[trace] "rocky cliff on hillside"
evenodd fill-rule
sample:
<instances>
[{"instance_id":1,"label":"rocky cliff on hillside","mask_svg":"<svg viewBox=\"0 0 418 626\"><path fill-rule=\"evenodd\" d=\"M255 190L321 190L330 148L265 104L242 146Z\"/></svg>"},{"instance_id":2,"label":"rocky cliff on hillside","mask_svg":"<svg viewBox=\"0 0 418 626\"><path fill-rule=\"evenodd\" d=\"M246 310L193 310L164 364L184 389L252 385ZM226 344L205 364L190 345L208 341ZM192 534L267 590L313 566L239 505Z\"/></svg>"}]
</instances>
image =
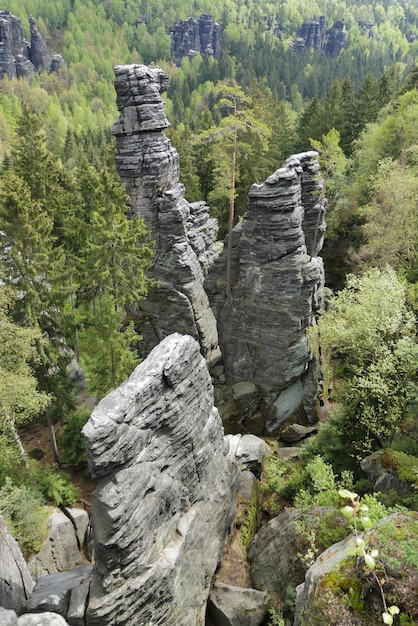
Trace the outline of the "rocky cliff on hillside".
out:
<instances>
[{"instance_id":1,"label":"rocky cliff on hillside","mask_svg":"<svg viewBox=\"0 0 418 626\"><path fill-rule=\"evenodd\" d=\"M322 52L331 56L337 56L341 50L347 47L347 42L345 32L345 24L344 20L337 20L329 29L325 16L321 16L318 20L314 20L303 23L298 31L292 46L295 52L301 53L306 49L313 49Z\"/></svg>"},{"instance_id":2,"label":"rocky cliff on hillside","mask_svg":"<svg viewBox=\"0 0 418 626\"><path fill-rule=\"evenodd\" d=\"M87 619L89 625L135 626L149 624L203 626L210 581L215 571L232 520L237 484L237 467L230 458L219 414L213 403L213 391L207 366L193 338L176 334L165 339L118 389L110 393L95 409L83 431L89 452L90 469L99 482L93 498L93 516L96 564L93 575Z\"/></svg>"},{"instance_id":3,"label":"rocky cliff on hillside","mask_svg":"<svg viewBox=\"0 0 418 626\"><path fill-rule=\"evenodd\" d=\"M116 137L116 162L120 177L130 197L132 218L139 215L143 218L155 243L155 262L152 274L160 283L137 308L136 315L139 330L143 337L142 348L146 355L163 338L174 332L189 334L199 341L202 352L209 359L216 354L218 344L216 322L203 287L205 270L213 254L217 230L217 221L209 218L209 208L202 202L190 204L184 199L184 188L179 182L179 156L162 130L170 126L164 111L164 102L160 94L168 88L168 77L160 68L150 69L140 64L115 67L117 100L120 116L111 130Z\"/></svg>"},{"instance_id":4,"label":"rocky cliff on hillside","mask_svg":"<svg viewBox=\"0 0 418 626\"><path fill-rule=\"evenodd\" d=\"M202 56L212 56L218 59L221 49L221 32L220 25L214 22L211 14L202 14L198 20L192 17L177 22L169 28L169 32L171 39L171 56L178 64L184 56L192 58L198 54Z\"/></svg>"},{"instance_id":5,"label":"rocky cliff on hillside","mask_svg":"<svg viewBox=\"0 0 418 626\"><path fill-rule=\"evenodd\" d=\"M65 64L61 56L57 54L51 57L41 36L36 26L36 21L33 17L29 17L31 41L27 42L23 36L21 21L8 10L0 10L0 79L7 77L10 79L15 78L30 78L34 73L56 71Z\"/></svg>"},{"instance_id":6,"label":"rocky cliff on hillside","mask_svg":"<svg viewBox=\"0 0 418 626\"><path fill-rule=\"evenodd\" d=\"M273 433L291 418L315 420L315 398L317 390L314 367L305 331L314 321L315 312L321 307L324 276L322 259L317 256L323 244L325 204L317 152L307 152L292 157L261 185L253 185L250 190L248 210L243 219L234 229L232 236L232 294L230 298L225 297L226 254L221 255L210 272L206 284L218 321L219 341L224 360L227 382L236 387L240 384L251 391L252 412L259 410L263 416L266 433Z\"/></svg>"}]
</instances>

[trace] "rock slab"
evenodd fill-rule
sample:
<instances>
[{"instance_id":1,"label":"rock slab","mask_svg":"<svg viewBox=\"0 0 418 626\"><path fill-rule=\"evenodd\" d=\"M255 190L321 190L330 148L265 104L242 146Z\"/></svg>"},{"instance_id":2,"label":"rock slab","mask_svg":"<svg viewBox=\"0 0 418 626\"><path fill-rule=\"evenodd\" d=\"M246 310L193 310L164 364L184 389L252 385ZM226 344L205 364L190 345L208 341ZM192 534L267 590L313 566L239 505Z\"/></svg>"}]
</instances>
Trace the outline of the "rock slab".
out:
<instances>
[{"instance_id":1,"label":"rock slab","mask_svg":"<svg viewBox=\"0 0 418 626\"><path fill-rule=\"evenodd\" d=\"M9 532L5 523L0 514L0 606L5 609L9 609L20 612L26 607L26 602L34 586L34 582L32 578L19 546Z\"/></svg>"},{"instance_id":2,"label":"rock slab","mask_svg":"<svg viewBox=\"0 0 418 626\"><path fill-rule=\"evenodd\" d=\"M238 467L230 460L219 414L213 403L213 389L205 361L195 340L189 336L174 334L162 341L124 384L101 401L92 414L83 431L89 453L90 469L99 482L93 497L93 518L96 564L93 575L87 617L88 626L136 626L140 624L196 626L203 625L210 581L217 566L232 519L238 479Z\"/></svg>"}]
</instances>

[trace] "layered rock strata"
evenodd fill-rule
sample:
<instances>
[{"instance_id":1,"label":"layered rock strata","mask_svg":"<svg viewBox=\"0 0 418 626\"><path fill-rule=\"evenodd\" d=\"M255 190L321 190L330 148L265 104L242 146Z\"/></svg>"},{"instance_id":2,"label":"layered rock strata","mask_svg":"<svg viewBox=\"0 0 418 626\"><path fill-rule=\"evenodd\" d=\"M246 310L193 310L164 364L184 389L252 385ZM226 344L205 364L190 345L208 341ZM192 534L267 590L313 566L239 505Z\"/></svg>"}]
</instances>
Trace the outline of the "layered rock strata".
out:
<instances>
[{"instance_id":1,"label":"layered rock strata","mask_svg":"<svg viewBox=\"0 0 418 626\"><path fill-rule=\"evenodd\" d=\"M0 514L0 607L13 610L19 613L26 607L26 602L34 586L34 582L31 575L18 544L10 534L4 521Z\"/></svg>"},{"instance_id":2,"label":"layered rock strata","mask_svg":"<svg viewBox=\"0 0 418 626\"><path fill-rule=\"evenodd\" d=\"M36 22L33 17L29 17L31 39L30 43L24 39L20 19L15 16L8 10L0 10L0 79L7 77L10 79L23 77L28 78L37 72L48 71L46 72L56 71L65 64L62 56L57 54L51 57L41 36L36 26Z\"/></svg>"},{"instance_id":3,"label":"layered rock strata","mask_svg":"<svg viewBox=\"0 0 418 626\"><path fill-rule=\"evenodd\" d=\"M230 459L220 417L213 403L213 391L207 367L198 345L191 337L175 334L162 341L126 382L100 402L83 430L89 453L90 469L99 482L93 498L96 567L93 574L87 618L88 625L136 626L140 624L196 626L203 625L210 581L217 565L233 516L231 509L237 490L237 467Z\"/></svg>"},{"instance_id":4,"label":"layered rock strata","mask_svg":"<svg viewBox=\"0 0 418 626\"><path fill-rule=\"evenodd\" d=\"M253 185L250 190L248 210L242 222L236 226L232 234L231 297L225 297L226 255L221 255L210 272L206 285L218 322L219 341L224 360L227 382L233 385L241 382L256 388L258 397L252 394L253 412L260 409L265 421L265 432L274 433L291 419L314 421L316 417L315 404L317 385L314 366L305 330L315 322L315 313L322 305L324 274L322 259L317 256L322 246L325 229L325 203L317 153L307 152L292 157L261 185Z\"/></svg>"},{"instance_id":5,"label":"layered rock strata","mask_svg":"<svg viewBox=\"0 0 418 626\"><path fill-rule=\"evenodd\" d=\"M152 275L160 284L149 295L146 301L139 303L137 311L138 328L143 337L141 349L147 354L159 341L173 332L189 334L199 341L203 354L209 359L216 354L218 344L216 322L203 287L205 270L213 253L217 230L216 220L209 218L209 208L202 202L191 204L184 199L184 188L179 182L179 163L178 154L163 131L169 124L164 111L164 102L160 94L168 88L168 77L160 68L150 69L140 64L115 67L117 100L120 116L111 130L116 137L116 160L119 174L131 201L130 216L140 215L145 222L155 243L155 262Z\"/></svg>"},{"instance_id":6,"label":"layered rock strata","mask_svg":"<svg viewBox=\"0 0 418 626\"><path fill-rule=\"evenodd\" d=\"M212 56L218 59L221 49L221 32L220 25L213 21L211 14L202 14L198 20L192 17L177 22L169 28L169 32L171 39L171 56L178 64L184 56L192 58L198 54L204 56Z\"/></svg>"}]
</instances>

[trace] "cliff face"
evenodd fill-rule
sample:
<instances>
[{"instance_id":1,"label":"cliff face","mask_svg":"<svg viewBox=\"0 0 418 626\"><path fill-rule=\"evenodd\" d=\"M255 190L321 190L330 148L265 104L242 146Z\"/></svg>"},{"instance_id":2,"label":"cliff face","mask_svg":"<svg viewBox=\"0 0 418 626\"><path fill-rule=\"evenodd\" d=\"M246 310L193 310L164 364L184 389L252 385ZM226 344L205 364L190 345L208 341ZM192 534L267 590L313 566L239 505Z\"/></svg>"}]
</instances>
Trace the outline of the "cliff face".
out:
<instances>
[{"instance_id":1,"label":"cliff face","mask_svg":"<svg viewBox=\"0 0 418 626\"><path fill-rule=\"evenodd\" d=\"M271 434L289 419L297 417L310 421L315 420L315 399L317 387L312 359L305 331L314 321L314 313L322 304L322 291L324 276L322 259L317 256L321 248L325 229L323 187L316 153L308 152L292 157L261 185L254 185L250 188L248 211L233 233L232 276L232 297L227 299L224 295L226 260L224 254L211 271L206 284L217 316L220 345L224 359L227 381L231 384L242 383L255 384L258 391L258 409L263 415L266 431Z\"/></svg>"},{"instance_id":2,"label":"cliff face","mask_svg":"<svg viewBox=\"0 0 418 626\"><path fill-rule=\"evenodd\" d=\"M116 161L120 177L130 197L132 215L141 214L155 242L155 263L152 275L160 284L149 295L146 301L139 303L136 312L139 329L144 338L142 347L146 355L163 338L173 332L189 334L200 342L202 353L209 359L216 353L218 344L216 322L203 287L204 273L213 253L217 230L217 221L209 218L209 209L203 202L191 204L184 199L184 188L179 182L179 162L178 155L163 131L169 124L164 111L164 102L160 94L168 87L168 76L161 70L138 65L117 66L115 84L120 115L112 130L116 138Z\"/></svg>"},{"instance_id":3,"label":"cliff face","mask_svg":"<svg viewBox=\"0 0 418 626\"><path fill-rule=\"evenodd\" d=\"M343 49L347 47L347 42L345 32L345 24L344 20L339 20L334 23L332 27L328 28L326 17L322 16L316 21L314 20L303 23L297 33L296 38L293 42L293 51L301 53L306 49L313 49L324 53L331 56L337 56Z\"/></svg>"},{"instance_id":4,"label":"cliff face","mask_svg":"<svg viewBox=\"0 0 418 626\"><path fill-rule=\"evenodd\" d=\"M218 411L214 406L212 385L205 361L200 353L198 344L190 337L171 335L159 345L120 388L112 392L96 407L83 431L89 452L90 469L99 482L93 498L93 518L96 561L86 621L90 625L136 626L140 624L203 626L210 581L215 571L232 518L237 486L237 468L227 455L228 449Z\"/></svg>"},{"instance_id":5,"label":"cliff face","mask_svg":"<svg viewBox=\"0 0 418 626\"><path fill-rule=\"evenodd\" d=\"M56 71L65 64L60 54L51 57L41 36L36 26L36 20L32 17L29 18L31 38L30 44L24 39L21 25L21 21L7 10L0 10L0 79L7 77L10 79L23 77L28 78L36 72L49 71Z\"/></svg>"},{"instance_id":6,"label":"cliff face","mask_svg":"<svg viewBox=\"0 0 418 626\"><path fill-rule=\"evenodd\" d=\"M221 34L220 25L214 22L210 14L202 14L198 20L192 17L177 22L169 28L169 33L172 41L171 50L171 56L178 64L185 55L192 58L198 54L204 56L212 56L218 59L221 49L221 43L220 36Z\"/></svg>"}]
</instances>

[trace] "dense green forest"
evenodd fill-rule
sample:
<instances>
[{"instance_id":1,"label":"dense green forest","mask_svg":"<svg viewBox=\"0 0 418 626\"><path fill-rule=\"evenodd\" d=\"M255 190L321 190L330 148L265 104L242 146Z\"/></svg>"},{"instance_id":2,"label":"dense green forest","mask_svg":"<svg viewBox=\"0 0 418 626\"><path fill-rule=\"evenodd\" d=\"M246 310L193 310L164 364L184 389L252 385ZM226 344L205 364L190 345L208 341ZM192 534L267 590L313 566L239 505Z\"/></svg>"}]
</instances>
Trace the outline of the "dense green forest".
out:
<instances>
[{"instance_id":1,"label":"dense green forest","mask_svg":"<svg viewBox=\"0 0 418 626\"><path fill-rule=\"evenodd\" d=\"M323 372L322 404L331 407L330 417L298 466L282 465L272 459L266 470L270 498L300 505L336 503L341 485L363 496L371 491L359 469L359 460L373 450L385 449L392 463L406 472L413 494L401 501L393 496L380 504L386 512L399 505L417 510L418 464L418 345L415 325L418 306L418 73L415 61L418 51L418 9L413 1L291 0L280 2L235 0L105 0L9 0L2 5L20 18L28 39L28 15L33 15L49 50L62 53L67 65L55 74L42 74L29 80L1 80L0 89L0 506L28 555L40 542L43 502L70 503L78 497L72 483L54 467L47 469L25 452L20 433L27 424L66 421L62 442L67 455L59 460L83 467L80 431L89 413L79 406L66 370L74 354L85 371L89 392L100 398L126 378L137 362L135 347L140 340L128 315L129 305L146 295L152 252L142 220L126 218L126 197L117 177L110 128L117 116L112 66L127 63L157 63L170 75L171 85L166 97L166 112L173 126L167 131L180 156L182 178L188 200L206 199L220 224L220 237L226 234L229 204L233 197L237 219L245 212L249 185L263 180L292 153L314 148L319 150L328 199L327 230L323 254L328 285L334 289L333 305L321 318L310 340L321 355ZM179 19L209 11L221 26L222 51L219 58L184 58L178 67L170 57L171 43L167 28ZM296 55L291 44L303 22L325 15L329 24L344 18L348 45L336 58L311 49ZM237 136L236 185L230 189L231 127ZM359 23L373 22L373 38ZM281 39L272 33L275 22L281 23ZM229 103L236 104L234 119ZM32 503L22 511L21 502Z\"/></svg>"}]
</instances>

